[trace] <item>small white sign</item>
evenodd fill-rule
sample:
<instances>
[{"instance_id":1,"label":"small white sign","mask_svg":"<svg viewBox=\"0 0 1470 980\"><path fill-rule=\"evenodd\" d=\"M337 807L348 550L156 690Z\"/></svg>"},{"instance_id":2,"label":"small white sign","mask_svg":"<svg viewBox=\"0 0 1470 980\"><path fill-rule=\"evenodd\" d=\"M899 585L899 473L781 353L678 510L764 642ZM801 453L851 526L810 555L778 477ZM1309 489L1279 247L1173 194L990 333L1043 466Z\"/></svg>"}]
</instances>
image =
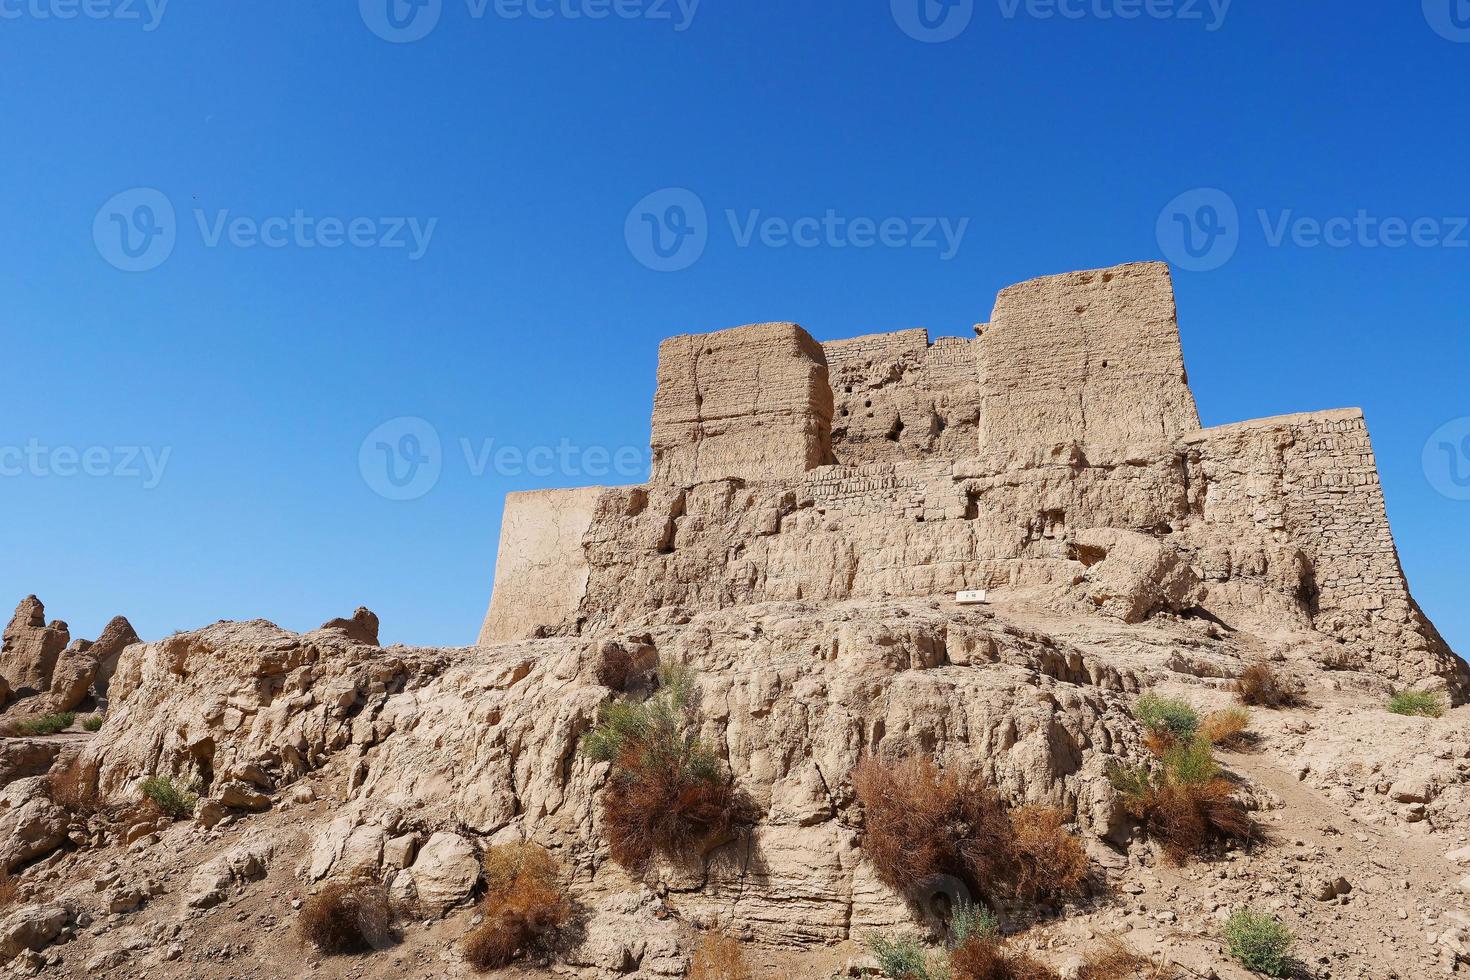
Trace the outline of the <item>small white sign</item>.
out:
<instances>
[{"instance_id":1,"label":"small white sign","mask_svg":"<svg viewBox=\"0 0 1470 980\"><path fill-rule=\"evenodd\" d=\"M973 605L984 604L988 603L986 590L970 590L957 592L955 601L959 604L964 605Z\"/></svg>"}]
</instances>

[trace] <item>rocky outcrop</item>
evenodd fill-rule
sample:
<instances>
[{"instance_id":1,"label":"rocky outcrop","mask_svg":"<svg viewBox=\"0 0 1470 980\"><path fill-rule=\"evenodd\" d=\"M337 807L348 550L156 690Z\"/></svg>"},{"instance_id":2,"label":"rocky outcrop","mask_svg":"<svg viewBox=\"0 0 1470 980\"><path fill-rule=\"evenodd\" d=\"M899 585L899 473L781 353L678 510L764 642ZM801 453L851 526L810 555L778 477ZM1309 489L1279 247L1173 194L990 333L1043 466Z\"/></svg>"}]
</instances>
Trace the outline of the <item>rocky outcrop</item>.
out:
<instances>
[{"instance_id":1,"label":"rocky outcrop","mask_svg":"<svg viewBox=\"0 0 1470 980\"><path fill-rule=\"evenodd\" d=\"M67 624L58 620L46 625L44 605L33 595L22 601L4 634L4 646L0 658L0 707L4 707L10 695L27 698L44 695L32 704L35 710L50 712L72 711L89 700L105 698L108 684L123 649L140 641L128 621L120 616L110 621L97 641L71 640Z\"/></svg>"},{"instance_id":2,"label":"rocky outcrop","mask_svg":"<svg viewBox=\"0 0 1470 980\"><path fill-rule=\"evenodd\" d=\"M3 645L0 649L0 673L15 696L48 691L57 659L71 640L66 622L54 621L47 626L44 606L35 595L23 599L3 634Z\"/></svg>"},{"instance_id":3,"label":"rocky outcrop","mask_svg":"<svg viewBox=\"0 0 1470 980\"><path fill-rule=\"evenodd\" d=\"M89 651L98 664L94 685L96 693L103 698L107 695L108 687L123 651L130 645L142 642L130 623L124 616L118 616L110 620L99 637L92 645Z\"/></svg>"},{"instance_id":4,"label":"rocky outcrop","mask_svg":"<svg viewBox=\"0 0 1470 980\"><path fill-rule=\"evenodd\" d=\"M99 662L91 650L92 643L84 640L75 640L65 649L56 661L46 698L50 710L60 712L70 711L83 703L90 695L99 670Z\"/></svg>"},{"instance_id":5,"label":"rocky outcrop","mask_svg":"<svg viewBox=\"0 0 1470 980\"><path fill-rule=\"evenodd\" d=\"M1081 588L1086 601L1103 614L1130 623L1138 623L1159 610L1181 612L1197 603L1202 596L1199 578L1188 563L1188 557L1170 543L1144 534L1114 529L1086 529L1076 533L1072 542L1077 557L1087 568Z\"/></svg>"},{"instance_id":6,"label":"rocky outcrop","mask_svg":"<svg viewBox=\"0 0 1470 980\"><path fill-rule=\"evenodd\" d=\"M52 802L45 793L44 778L38 776L14 780L0 792L0 872L9 873L32 860L49 854L66 840L70 817L63 809Z\"/></svg>"},{"instance_id":7,"label":"rocky outcrop","mask_svg":"<svg viewBox=\"0 0 1470 980\"><path fill-rule=\"evenodd\" d=\"M379 619L373 612L364 607L358 607L350 619L336 618L325 623L318 629L325 630L339 630L355 643L371 646L378 646Z\"/></svg>"}]
</instances>

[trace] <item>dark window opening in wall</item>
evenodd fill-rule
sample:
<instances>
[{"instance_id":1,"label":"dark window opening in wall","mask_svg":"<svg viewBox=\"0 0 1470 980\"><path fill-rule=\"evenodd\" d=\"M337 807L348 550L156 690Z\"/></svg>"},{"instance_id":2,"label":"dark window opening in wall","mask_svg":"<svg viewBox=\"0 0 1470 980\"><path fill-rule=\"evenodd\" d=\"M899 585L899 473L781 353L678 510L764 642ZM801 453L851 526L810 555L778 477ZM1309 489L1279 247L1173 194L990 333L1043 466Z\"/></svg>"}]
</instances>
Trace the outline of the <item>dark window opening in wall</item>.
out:
<instances>
[{"instance_id":1,"label":"dark window opening in wall","mask_svg":"<svg viewBox=\"0 0 1470 980\"><path fill-rule=\"evenodd\" d=\"M975 490L971 490L967 492L965 513L965 520L975 520L979 518L980 514L979 492Z\"/></svg>"},{"instance_id":2,"label":"dark window opening in wall","mask_svg":"<svg viewBox=\"0 0 1470 980\"><path fill-rule=\"evenodd\" d=\"M886 436L889 441L898 442L905 427L901 417L895 419L895 423Z\"/></svg>"}]
</instances>

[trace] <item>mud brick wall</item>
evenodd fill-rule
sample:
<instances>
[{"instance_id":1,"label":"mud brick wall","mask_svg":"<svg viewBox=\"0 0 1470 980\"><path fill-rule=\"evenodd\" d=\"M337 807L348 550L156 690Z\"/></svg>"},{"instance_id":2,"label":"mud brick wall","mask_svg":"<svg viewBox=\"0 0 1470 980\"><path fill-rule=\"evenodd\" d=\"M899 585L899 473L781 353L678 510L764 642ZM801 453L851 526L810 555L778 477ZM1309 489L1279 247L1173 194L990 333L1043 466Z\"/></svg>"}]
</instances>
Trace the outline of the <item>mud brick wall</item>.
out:
<instances>
[{"instance_id":1,"label":"mud brick wall","mask_svg":"<svg viewBox=\"0 0 1470 980\"><path fill-rule=\"evenodd\" d=\"M684 335L665 340L660 346L652 425L653 483L682 486L732 477L753 480L791 477L832 461L830 442L832 400L823 348L795 323L766 323L700 335Z\"/></svg>"},{"instance_id":2,"label":"mud brick wall","mask_svg":"<svg viewBox=\"0 0 1470 980\"><path fill-rule=\"evenodd\" d=\"M999 293L991 320L980 341L980 388L983 410L979 444L982 450L1030 450L1071 442L1117 447L1165 441L1199 428L1197 410L1187 382L1168 265L1161 263L1139 263L1107 269L1052 276L1009 287Z\"/></svg>"},{"instance_id":3,"label":"mud brick wall","mask_svg":"<svg viewBox=\"0 0 1470 980\"><path fill-rule=\"evenodd\" d=\"M1443 649L1443 642L1413 602L1392 536L1370 438L1361 410L1349 409L1249 421L1205 430L1184 440L1194 451L1191 460L1192 485L1200 520L1219 536L1234 530L1299 547L1311 564L1303 595L1317 630L1369 650L1384 672L1420 677L1429 660Z\"/></svg>"},{"instance_id":4,"label":"mud brick wall","mask_svg":"<svg viewBox=\"0 0 1470 980\"><path fill-rule=\"evenodd\" d=\"M939 457L954 459L975 453L980 409L979 380L974 338L942 337L931 343L925 329L913 329L824 343L835 407L832 432L833 452L839 464L858 465Z\"/></svg>"}]
</instances>

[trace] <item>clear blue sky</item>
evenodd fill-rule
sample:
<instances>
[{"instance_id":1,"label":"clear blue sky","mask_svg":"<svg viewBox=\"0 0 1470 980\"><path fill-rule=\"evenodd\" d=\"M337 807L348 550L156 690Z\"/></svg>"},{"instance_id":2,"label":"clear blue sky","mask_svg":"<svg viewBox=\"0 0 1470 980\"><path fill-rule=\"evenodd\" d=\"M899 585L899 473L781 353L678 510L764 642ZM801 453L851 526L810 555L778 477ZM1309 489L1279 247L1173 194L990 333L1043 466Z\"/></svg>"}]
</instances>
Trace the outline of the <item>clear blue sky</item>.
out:
<instances>
[{"instance_id":1,"label":"clear blue sky","mask_svg":"<svg viewBox=\"0 0 1470 980\"><path fill-rule=\"evenodd\" d=\"M1162 3L1135 20L1099 15L1146 8L1141 0L1070 0L1066 9L993 0L920 13L906 0L703 0L690 17L671 0L618 0L624 16L590 19L600 0L536 0L546 19L470 0L439 0L431 30L416 42L388 42L429 22L386 19L386 3L170 3L156 21L143 0L87 0L107 17L60 19L82 0L2 0L0 16L3 337L0 599L8 606L32 591L88 638L121 612L149 639L223 618L259 617L303 629L364 603L381 614L385 640L445 644L471 642L488 601L503 494L511 490L602 481L571 465L547 476L475 462L485 447L645 447L659 338L772 318L797 320L822 339L914 326L956 335L988 317L997 288L1041 274L1163 257L1199 264L1168 239L1174 197L1206 187L1224 191L1239 218L1200 272L1176 272L1185 354L1205 424L1345 405L1366 409L1400 549L1416 595L1461 653L1470 649L1469 503L1450 469L1426 477L1422 451L1442 423L1470 416L1470 235L1453 219L1470 214L1469 4L1304 2ZM678 272L636 244L643 197L684 187L707 212L702 254ZM360 448L376 426L403 415L427 419L443 448L437 483L409 501L372 468L378 442L423 455L400 426ZM1296 220L1356 217L1421 224L1417 242L1387 248L1375 230L1337 226L1337 245L1318 244ZM843 224L782 246L779 225L744 239L751 220L823 218L831 211ZM957 250L914 246L925 218L969 219ZM1228 219L1197 194L1181 205L1205 232ZM862 219L891 219L890 243L863 247ZM320 219L358 219L357 243L326 247L347 234ZM677 229L666 194L644 212ZM412 217L426 243L395 227Z\"/></svg>"}]
</instances>

